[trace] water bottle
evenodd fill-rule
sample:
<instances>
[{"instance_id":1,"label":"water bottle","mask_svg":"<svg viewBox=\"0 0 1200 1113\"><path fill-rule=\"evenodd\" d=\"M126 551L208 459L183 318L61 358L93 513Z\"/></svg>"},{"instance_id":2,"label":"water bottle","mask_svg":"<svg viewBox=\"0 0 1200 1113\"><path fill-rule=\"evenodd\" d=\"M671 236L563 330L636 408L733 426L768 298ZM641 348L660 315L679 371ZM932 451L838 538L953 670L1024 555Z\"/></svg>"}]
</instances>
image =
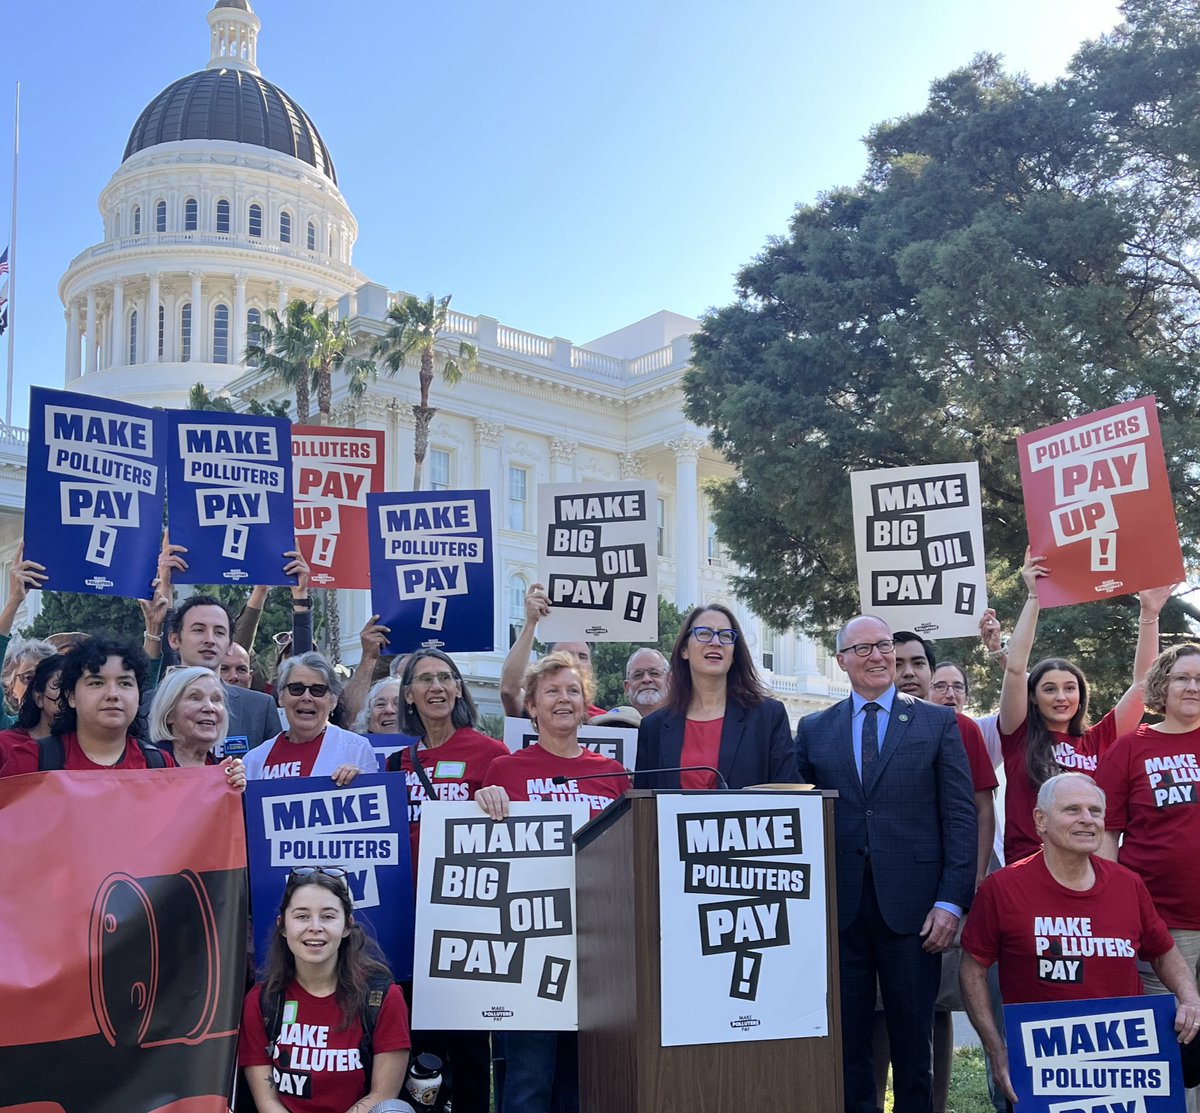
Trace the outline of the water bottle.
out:
<instances>
[{"instance_id":1,"label":"water bottle","mask_svg":"<svg viewBox=\"0 0 1200 1113\"><path fill-rule=\"evenodd\" d=\"M418 1109L431 1107L436 1103L442 1082L442 1060L432 1053L424 1052L410 1060L404 1090L406 1095Z\"/></svg>"}]
</instances>

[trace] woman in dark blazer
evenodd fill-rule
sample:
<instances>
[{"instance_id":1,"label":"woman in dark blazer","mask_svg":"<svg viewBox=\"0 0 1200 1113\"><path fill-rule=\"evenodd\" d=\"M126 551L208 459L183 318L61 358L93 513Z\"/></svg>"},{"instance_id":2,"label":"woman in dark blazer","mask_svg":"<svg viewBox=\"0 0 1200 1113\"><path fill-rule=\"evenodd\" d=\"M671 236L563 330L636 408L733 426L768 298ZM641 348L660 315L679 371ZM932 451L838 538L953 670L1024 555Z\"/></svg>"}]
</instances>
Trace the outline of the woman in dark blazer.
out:
<instances>
[{"instance_id":1,"label":"woman in dark blazer","mask_svg":"<svg viewBox=\"0 0 1200 1113\"><path fill-rule=\"evenodd\" d=\"M791 732L783 704L771 698L756 671L736 616L722 604L695 607L685 620L672 650L668 697L665 706L644 719L639 728L636 770L701 765L717 767L732 789L765 783L795 783L799 778ZM701 771L637 776L637 787L665 789L705 789L717 787L713 773Z\"/></svg>"}]
</instances>

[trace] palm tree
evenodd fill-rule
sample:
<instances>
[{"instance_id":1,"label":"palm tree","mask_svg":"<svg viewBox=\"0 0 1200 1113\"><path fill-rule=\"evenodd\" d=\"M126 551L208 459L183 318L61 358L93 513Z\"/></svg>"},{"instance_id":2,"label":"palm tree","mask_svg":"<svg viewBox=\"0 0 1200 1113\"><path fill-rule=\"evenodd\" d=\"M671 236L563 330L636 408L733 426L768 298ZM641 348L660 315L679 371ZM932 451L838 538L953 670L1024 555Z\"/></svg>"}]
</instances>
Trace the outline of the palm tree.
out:
<instances>
[{"instance_id":1,"label":"palm tree","mask_svg":"<svg viewBox=\"0 0 1200 1113\"><path fill-rule=\"evenodd\" d=\"M447 326L450 294L438 300L429 294L423 301L410 294L390 307L386 316L387 328L375 345L372 354L391 376L401 370L410 356L419 355L420 402L413 407L415 423L413 490L421 490L423 464L427 454L430 424L437 409L429 406L429 393L433 379L436 343ZM477 348L472 344L460 340L456 355L442 354L442 376L447 385L453 385L461 380L463 372L473 370L477 362Z\"/></svg>"},{"instance_id":2,"label":"palm tree","mask_svg":"<svg viewBox=\"0 0 1200 1113\"><path fill-rule=\"evenodd\" d=\"M330 420L332 404L332 380L335 372L344 372L348 378L348 393L352 399L361 398L376 369L372 359L348 356L353 341L347 321L333 319L328 307L317 313L315 304L296 299L287 305L282 319L276 310L268 310L264 321L253 330L245 349L244 362L274 375L295 392L297 421L304 425L310 418L310 392L315 391L318 412L324 424Z\"/></svg>"}]
</instances>

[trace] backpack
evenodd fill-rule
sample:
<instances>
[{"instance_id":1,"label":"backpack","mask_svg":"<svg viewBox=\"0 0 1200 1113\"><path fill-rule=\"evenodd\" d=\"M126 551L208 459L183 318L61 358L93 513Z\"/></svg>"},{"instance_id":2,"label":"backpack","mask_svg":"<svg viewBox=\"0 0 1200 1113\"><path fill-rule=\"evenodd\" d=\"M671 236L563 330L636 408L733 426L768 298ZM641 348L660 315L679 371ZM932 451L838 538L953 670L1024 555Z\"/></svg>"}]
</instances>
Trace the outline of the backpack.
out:
<instances>
[{"instance_id":1,"label":"backpack","mask_svg":"<svg viewBox=\"0 0 1200 1113\"><path fill-rule=\"evenodd\" d=\"M366 1000L359 1017L363 1032L359 1047L366 1085L370 1089L373 1060L373 1035L380 1010L389 989L394 983L390 974L380 972L369 977ZM268 1055L274 1063L275 1044L281 1032L284 1003L283 994L268 994L265 984L260 994L260 1009L266 1031L268 1043Z\"/></svg>"},{"instance_id":2,"label":"backpack","mask_svg":"<svg viewBox=\"0 0 1200 1113\"><path fill-rule=\"evenodd\" d=\"M38 747L38 771L63 770L65 761L65 749L61 736L51 735L35 740ZM135 740L144 757L148 768L155 769L168 768L164 752L150 744Z\"/></svg>"}]
</instances>

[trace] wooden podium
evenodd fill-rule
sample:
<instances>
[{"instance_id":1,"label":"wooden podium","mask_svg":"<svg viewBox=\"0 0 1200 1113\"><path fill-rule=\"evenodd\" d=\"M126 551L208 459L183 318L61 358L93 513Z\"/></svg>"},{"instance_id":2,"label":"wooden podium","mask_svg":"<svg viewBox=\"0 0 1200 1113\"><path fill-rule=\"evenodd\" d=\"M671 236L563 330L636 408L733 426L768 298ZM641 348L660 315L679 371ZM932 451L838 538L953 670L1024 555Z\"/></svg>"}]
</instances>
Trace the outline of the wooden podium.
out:
<instances>
[{"instance_id":1,"label":"wooden podium","mask_svg":"<svg viewBox=\"0 0 1200 1113\"><path fill-rule=\"evenodd\" d=\"M634 789L576 834L576 928L579 970L580 1113L726 1113L734 1109L789 1110L832 1113L843 1106L833 824L834 792L778 792L781 801L793 795L823 796L826 892L818 895L824 900L827 938L828 1036L822 1037L662 1047L661 1042L658 792ZM716 791L705 796L740 795Z\"/></svg>"}]
</instances>

